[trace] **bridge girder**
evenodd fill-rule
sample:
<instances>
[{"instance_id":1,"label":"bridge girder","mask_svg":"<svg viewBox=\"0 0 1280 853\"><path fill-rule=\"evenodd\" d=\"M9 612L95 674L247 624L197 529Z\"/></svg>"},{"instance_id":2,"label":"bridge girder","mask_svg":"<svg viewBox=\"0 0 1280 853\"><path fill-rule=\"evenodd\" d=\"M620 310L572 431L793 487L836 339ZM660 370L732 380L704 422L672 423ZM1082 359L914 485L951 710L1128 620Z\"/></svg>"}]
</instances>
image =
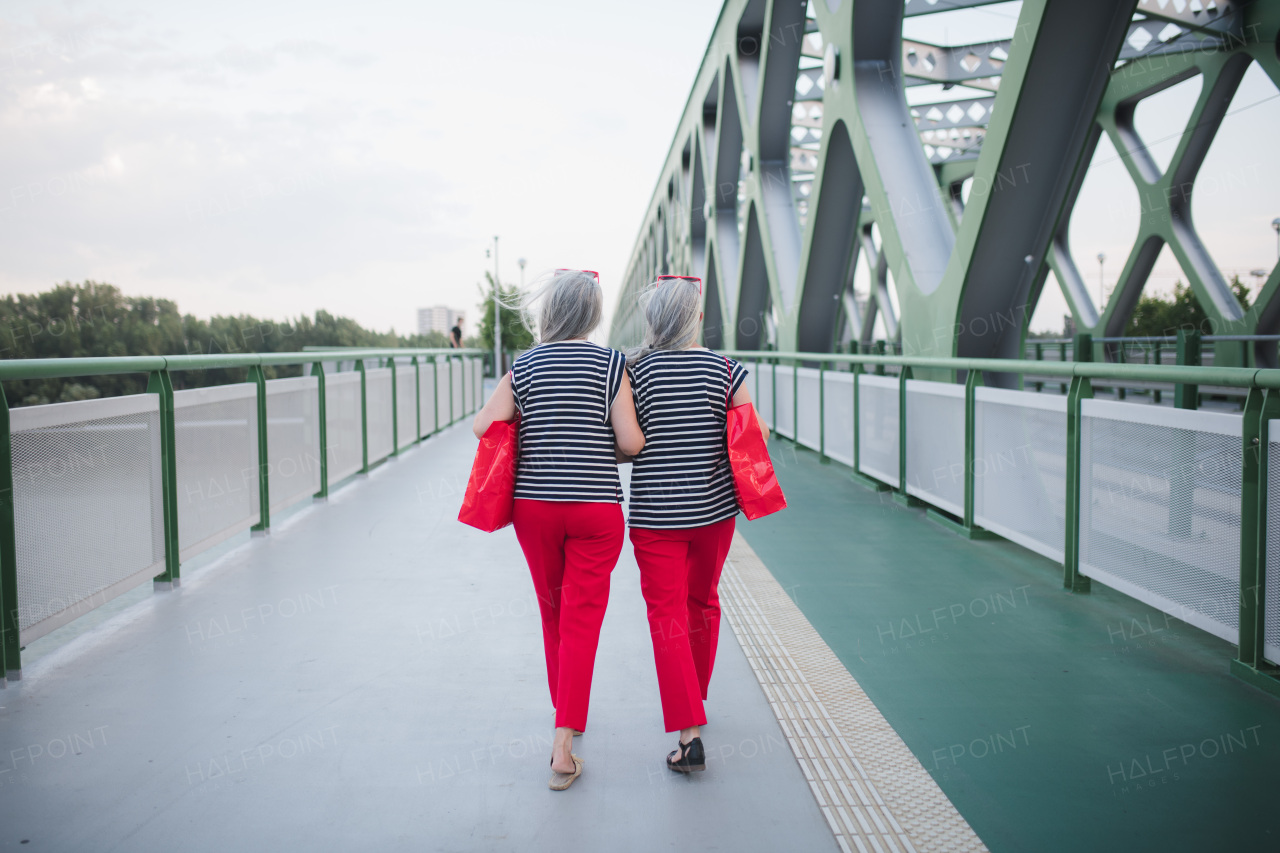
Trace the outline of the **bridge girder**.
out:
<instances>
[{"instance_id":1,"label":"bridge girder","mask_svg":"<svg viewBox=\"0 0 1280 853\"><path fill-rule=\"evenodd\" d=\"M1276 44L1280 13L1276 3L1226 2L1180 10L1153 0L1024 0L1014 37L975 45L943 46L902 39L902 19L940 9L912 0L727 0L706 53L631 258L610 333L615 346L640 340L635 296L658 273L700 274L706 282L703 341L710 346L831 351L847 338L869 344L877 327L911 354L1013 357L1022 351L1029 321L1050 270L1060 284L1079 329L1100 335L1124 329L1161 246L1170 245L1217 333L1280 332L1280 264L1249 311L1241 311L1191 224L1189 198L1196 174L1246 67L1254 61L1280 81ZM1080 187L1102 133L1113 140L1144 199L1141 233L1119 284L1105 307L1093 304L1071 257L1066 235ZM1133 106L1192 74L1204 74L1204 88L1169 169L1161 175L1132 128ZM907 87L933 83L993 92L909 107ZM868 266L871 289L861 299L852 286L858 263ZM992 0L952 0L944 8L985 5Z\"/></svg>"}]
</instances>

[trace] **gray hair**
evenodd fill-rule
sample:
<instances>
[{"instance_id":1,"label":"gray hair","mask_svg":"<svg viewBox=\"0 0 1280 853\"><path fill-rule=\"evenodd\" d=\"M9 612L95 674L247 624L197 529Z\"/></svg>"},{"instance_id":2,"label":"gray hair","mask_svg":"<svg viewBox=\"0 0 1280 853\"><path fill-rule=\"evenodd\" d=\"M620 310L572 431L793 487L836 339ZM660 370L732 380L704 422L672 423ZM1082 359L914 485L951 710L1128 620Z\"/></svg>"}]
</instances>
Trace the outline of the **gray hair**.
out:
<instances>
[{"instance_id":1,"label":"gray hair","mask_svg":"<svg viewBox=\"0 0 1280 853\"><path fill-rule=\"evenodd\" d=\"M542 276L531 289L512 301L503 300L505 307L519 312L523 323L541 344L587 337L601 322L603 315L603 292L596 276L579 270L564 270Z\"/></svg>"},{"instance_id":2,"label":"gray hair","mask_svg":"<svg viewBox=\"0 0 1280 853\"><path fill-rule=\"evenodd\" d=\"M642 345L627 351L627 363L633 364L653 352L684 349L695 344L700 330L702 303L699 287L693 282L682 279L670 279L649 286L639 297L639 307L645 319L645 331Z\"/></svg>"}]
</instances>

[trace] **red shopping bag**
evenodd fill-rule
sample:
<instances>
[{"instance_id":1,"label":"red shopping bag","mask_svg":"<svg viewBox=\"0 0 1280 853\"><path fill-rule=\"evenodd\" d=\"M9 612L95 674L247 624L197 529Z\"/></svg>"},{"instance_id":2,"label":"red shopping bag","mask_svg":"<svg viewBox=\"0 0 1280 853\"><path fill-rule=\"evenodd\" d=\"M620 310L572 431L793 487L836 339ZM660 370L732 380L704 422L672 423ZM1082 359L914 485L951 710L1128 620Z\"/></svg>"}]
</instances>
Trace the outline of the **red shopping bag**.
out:
<instances>
[{"instance_id":1,"label":"red shopping bag","mask_svg":"<svg viewBox=\"0 0 1280 853\"><path fill-rule=\"evenodd\" d=\"M494 532L512 523L518 452L519 414L513 421L494 421L480 440L458 519L463 523L487 532Z\"/></svg>"},{"instance_id":2,"label":"red shopping bag","mask_svg":"<svg viewBox=\"0 0 1280 853\"><path fill-rule=\"evenodd\" d=\"M755 520L783 509L787 506L785 497L776 476L754 405L749 403L739 406L727 407L726 435L728 451L739 507L748 520ZM732 374L730 368L730 391L732 388Z\"/></svg>"}]
</instances>

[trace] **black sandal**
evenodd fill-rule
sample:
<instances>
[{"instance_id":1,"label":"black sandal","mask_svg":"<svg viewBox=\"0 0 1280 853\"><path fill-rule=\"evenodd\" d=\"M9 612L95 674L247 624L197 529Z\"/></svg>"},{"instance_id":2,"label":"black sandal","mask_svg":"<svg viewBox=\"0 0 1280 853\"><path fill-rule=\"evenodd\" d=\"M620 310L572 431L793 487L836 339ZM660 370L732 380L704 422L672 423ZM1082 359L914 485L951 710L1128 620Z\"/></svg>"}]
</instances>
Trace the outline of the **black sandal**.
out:
<instances>
[{"instance_id":1,"label":"black sandal","mask_svg":"<svg viewBox=\"0 0 1280 853\"><path fill-rule=\"evenodd\" d=\"M672 770L685 773L705 770L705 752L700 737L695 737L687 744L679 744L677 750L671 752L666 759L668 768Z\"/></svg>"}]
</instances>

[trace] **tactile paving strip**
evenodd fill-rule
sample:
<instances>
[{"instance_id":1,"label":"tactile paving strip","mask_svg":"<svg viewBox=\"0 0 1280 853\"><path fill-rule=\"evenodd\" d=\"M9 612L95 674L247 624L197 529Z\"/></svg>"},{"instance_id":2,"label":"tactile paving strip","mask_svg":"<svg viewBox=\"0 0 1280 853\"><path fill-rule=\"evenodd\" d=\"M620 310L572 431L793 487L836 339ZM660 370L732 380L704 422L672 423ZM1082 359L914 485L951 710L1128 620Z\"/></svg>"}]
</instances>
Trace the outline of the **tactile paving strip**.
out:
<instances>
[{"instance_id":1,"label":"tactile paving strip","mask_svg":"<svg viewBox=\"0 0 1280 853\"><path fill-rule=\"evenodd\" d=\"M721 606L766 695L838 844L844 851L925 853L935 851L987 851L979 838L741 536L736 534L720 583Z\"/></svg>"}]
</instances>

